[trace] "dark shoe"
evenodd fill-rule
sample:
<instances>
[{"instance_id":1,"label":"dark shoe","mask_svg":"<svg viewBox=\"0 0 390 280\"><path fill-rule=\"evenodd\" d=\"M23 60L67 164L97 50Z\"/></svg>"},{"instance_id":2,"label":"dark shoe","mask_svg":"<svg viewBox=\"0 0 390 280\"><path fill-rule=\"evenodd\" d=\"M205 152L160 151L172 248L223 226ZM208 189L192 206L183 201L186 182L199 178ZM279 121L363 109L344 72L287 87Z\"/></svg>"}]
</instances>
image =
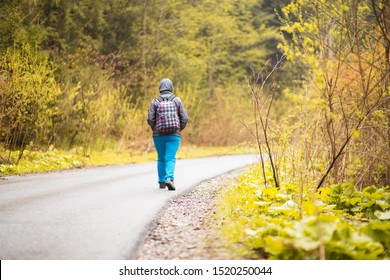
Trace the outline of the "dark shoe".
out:
<instances>
[{"instance_id":1,"label":"dark shoe","mask_svg":"<svg viewBox=\"0 0 390 280\"><path fill-rule=\"evenodd\" d=\"M175 190L175 186L173 181L172 180L168 178L169 179L166 179L165 185L169 188L167 189L171 191Z\"/></svg>"},{"instance_id":2,"label":"dark shoe","mask_svg":"<svg viewBox=\"0 0 390 280\"><path fill-rule=\"evenodd\" d=\"M165 189L166 187L166 186L165 182L160 182L159 185L160 190L161 189Z\"/></svg>"}]
</instances>

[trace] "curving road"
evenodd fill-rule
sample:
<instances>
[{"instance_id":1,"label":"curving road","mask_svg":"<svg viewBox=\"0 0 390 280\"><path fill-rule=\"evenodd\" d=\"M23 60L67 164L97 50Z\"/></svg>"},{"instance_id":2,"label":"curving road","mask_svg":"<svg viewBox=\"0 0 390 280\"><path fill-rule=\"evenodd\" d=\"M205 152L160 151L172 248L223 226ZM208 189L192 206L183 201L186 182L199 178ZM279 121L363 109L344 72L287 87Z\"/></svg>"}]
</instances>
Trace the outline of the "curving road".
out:
<instances>
[{"instance_id":1,"label":"curving road","mask_svg":"<svg viewBox=\"0 0 390 280\"><path fill-rule=\"evenodd\" d=\"M241 167L255 163L255 155L238 155L186 160L178 160L176 171L176 191L160 190L156 182L156 163L149 163L107 167L41 174L8 177L4 180L0 180L0 259L6 260L19 259L68 259L72 260L91 259L112 260L131 259L131 253L141 236L168 200L187 191L202 181Z\"/></svg>"}]
</instances>

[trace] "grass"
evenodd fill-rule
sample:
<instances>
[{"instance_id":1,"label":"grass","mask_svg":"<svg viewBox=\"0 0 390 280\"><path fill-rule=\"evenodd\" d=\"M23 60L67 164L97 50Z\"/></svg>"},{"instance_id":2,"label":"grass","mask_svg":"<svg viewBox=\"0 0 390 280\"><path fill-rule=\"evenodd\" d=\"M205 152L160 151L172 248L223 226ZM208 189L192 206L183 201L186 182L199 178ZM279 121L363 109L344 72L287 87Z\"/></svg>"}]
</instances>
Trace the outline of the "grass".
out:
<instances>
[{"instance_id":1,"label":"grass","mask_svg":"<svg viewBox=\"0 0 390 280\"><path fill-rule=\"evenodd\" d=\"M141 151L134 149L129 149L124 151L111 149L107 149L103 151L91 151L87 152L82 148L78 148L68 151L55 149L52 147L45 151L32 151L28 150L24 151L23 157L17 165L15 164L18 152L3 151L0 155L0 176L9 175L15 175L29 173L35 173L79 168L137 163L155 161L157 156L155 150L145 151ZM187 145L180 147L177 155L178 159L197 158L211 156L250 153L254 153L255 149L247 145L240 145L232 147L203 147ZM4 163L4 158L9 158L8 163Z\"/></svg>"}]
</instances>

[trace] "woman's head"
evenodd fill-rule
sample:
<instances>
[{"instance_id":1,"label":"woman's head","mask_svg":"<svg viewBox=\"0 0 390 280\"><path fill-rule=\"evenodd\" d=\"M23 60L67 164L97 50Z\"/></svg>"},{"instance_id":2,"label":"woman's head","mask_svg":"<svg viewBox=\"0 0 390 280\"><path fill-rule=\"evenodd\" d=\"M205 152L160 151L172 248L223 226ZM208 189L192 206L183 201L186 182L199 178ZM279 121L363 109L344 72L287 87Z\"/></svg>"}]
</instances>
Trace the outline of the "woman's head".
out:
<instances>
[{"instance_id":1,"label":"woman's head","mask_svg":"<svg viewBox=\"0 0 390 280\"><path fill-rule=\"evenodd\" d=\"M173 84L171 80L167 78L165 78L160 81L160 88L159 86L160 92L162 92L166 91L173 92Z\"/></svg>"}]
</instances>

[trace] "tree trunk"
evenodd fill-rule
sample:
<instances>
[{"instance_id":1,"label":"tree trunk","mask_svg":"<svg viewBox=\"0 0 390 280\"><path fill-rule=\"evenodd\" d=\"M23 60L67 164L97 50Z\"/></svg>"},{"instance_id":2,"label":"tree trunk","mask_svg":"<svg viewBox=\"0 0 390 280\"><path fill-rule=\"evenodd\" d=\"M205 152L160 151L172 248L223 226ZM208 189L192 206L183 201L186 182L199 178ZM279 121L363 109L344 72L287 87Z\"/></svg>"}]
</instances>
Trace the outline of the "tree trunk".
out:
<instances>
[{"instance_id":1,"label":"tree trunk","mask_svg":"<svg viewBox=\"0 0 390 280\"><path fill-rule=\"evenodd\" d=\"M147 12L148 0L144 0L144 5L143 24L143 39L142 54L143 74L143 79L144 95L147 96L147 78L148 80L147 73L147 63L146 58L147 38Z\"/></svg>"},{"instance_id":2,"label":"tree trunk","mask_svg":"<svg viewBox=\"0 0 390 280\"><path fill-rule=\"evenodd\" d=\"M384 0L384 6L383 15L385 36L384 41L386 57L385 56L386 62L386 70L384 84L387 101L386 99L386 105L385 105L388 111L388 126L387 130L388 152L388 158L390 158L390 98L389 94L390 78L390 0ZM386 185L390 185L390 166L387 164Z\"/></svg>"}]
</instances>

